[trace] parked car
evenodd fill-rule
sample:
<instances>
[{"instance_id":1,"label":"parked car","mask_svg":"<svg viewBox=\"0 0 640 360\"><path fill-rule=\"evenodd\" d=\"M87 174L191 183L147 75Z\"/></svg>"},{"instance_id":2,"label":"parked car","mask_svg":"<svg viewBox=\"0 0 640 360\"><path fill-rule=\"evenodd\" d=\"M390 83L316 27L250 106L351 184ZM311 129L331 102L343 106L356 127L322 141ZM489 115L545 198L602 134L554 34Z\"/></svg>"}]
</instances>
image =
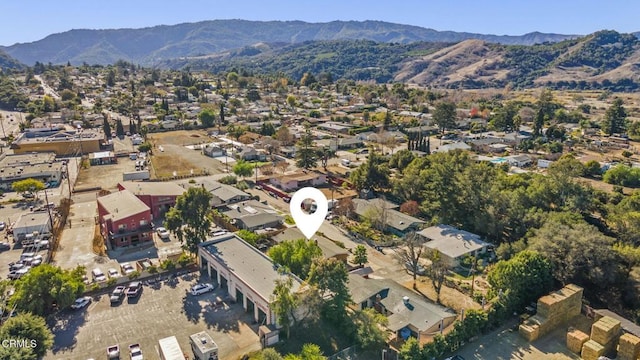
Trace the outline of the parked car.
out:
<instances>
[{"instance_id":1,"label":"parked car","mask_svg":"<svg viewBox=\"0 0 640 360\"><path fill-rule=\"evenodd\" d=\"M120 265L122 272L124 275L128 275L135 271L135 268L129 263L122 263Z\"/></svg>"},{"instance_id":2,"label":"parked car","mask_svg":"<svg viewBox=\"0 0 640 360\"><path fill-rule=\"evenodd\" d=\"M170 237L170 233L169 232L166 228L162 227L158 227L156 230L156 231L158 235L161 239L167 239Z\"/></svg>"},{"instance_id":3,"label":"parked car","mask_svg":"<svg viewBox=\"0 0 640 360\"><path fill-rule=\"evenodd\" d=\"M99 268L96 268L92 270L92 277L94 281L98 282L102 282L107 280L106 276L104 274Z\"/></svg>"},{"instance_id":4,"label":"parked car","mask_svg":"<svg viewBox=\"0 0 640 360\"><path fill-rule=\"evenodd\" d=\"M107 349L107 359L111 360L120 359L120 350L118 345L112 345L114 346L109 346Z\"/></svg>"},{"instance_id":5,"label":"parked car","mask_svg":"<svg viewBox=\"0 0 640 360\"><path fill-rule=\"evenodd\" d=\"M108 277L111 278L116 278L120 277L120 274L117 269L111 268L107 270Z\"/></svg>"},{"instance_id":6,"label":"parked car","mask_svg":"<svg viewBox=\"0 0 640 360\"><path fill-rule=\"evenodd\" d=\"M133 360L143 360L143 357L141 349L139 344L135 343L137 344L133 344L129 345L130 359Z\"/></svg>"},{"instance_id":7,"label":"parked car","mask_svg":"<svg viewBox=\"0 0 640 360\"><path fill-rule=\"evenodd\" d=\"M212 284L208 283L203 283L201 284L197 284L192 287L190 291L190 294L195 296L203 294L209 292L213 291L216 287Z\"/></svg>"},{"instance_id":8,"label":"parked car","mask_svg":"<svg viewBox=\"0 0 640 360\"><path fill-rule=\"evenodd\" d=\"M42 264L43 260L43 256L41 255L35 255L30 262L30 266L35 267L33 266L37 266L41 264Z\"/></svg>"},{"instance_id":9,"label":"parked car","mask_svg":"<svg viewBox=\"0 0 640 360\"><path fill-rule=\"evenodd\" d=\"M9 263L9 270L11 271L15 271L23 268L26 266L28 266L22 261L17 261L19 262L15 262Z\"/></svg>"},{"instance_id":10,"label":"parked car","mask_svg":"<svg viewBox=\"0 0 640 360\"><path fill-rule=\"evenodd\" d=\"M17 270L15 270L10 272L7 277L12 280L15 280L19 279L27 273L31 268L30 266L25 266Z\"/></svg>"},{"instance_id":11,"label":"parked car","mask_svg":"<svg viewBox=\"0 0 640 360\"><path fill-rule=\"evenodd\" d=\"M71 306L72 309L74 310L78 310L83 308L87 306L91 303L92 300L91 297L87 296L76 299L75 301Z\"/></svg>"},{"instance_id":12,"label":"parked car","mask_svg":"<svg viewBox=\"0 0 640 360\"><path fill-rule=\"evenodd\" d=\"M130 283L127 287L125 291L126 296L129 298L133 298L137 297L141 294L142 290L142 283L138 281L135 281Z\"/></svg>"},{"instance_id":13,"label":"parked car","mask_svg":"<svg viewBox=\"0 0 640 360\"><path fill-rule=\"evenodd\" d=\"M4 251L12 249L10 243L6 242L0 242L0 251Z\"/></svg>"},{"instance_id":14,"label":"parked car","mask_svg":"<svg viewBox=\"0 0 640 360\"><path fill-rule=\"evenodd\" d=\"M6 223L2 221L0 221L0 231L5 230L6 226Z\"/></svg>"},{"instance_id":15,"label":"parked car","mask_svg":"<svg viewBox=\"0 0 640 360\"><path fill-rule=\"evenodd\" d=\"M126 290L125 286L117 286L112 292L110 296L110 302L113 304L118 303L122 301L125 295L125 290Z\"/></svg>"}]
</instances>

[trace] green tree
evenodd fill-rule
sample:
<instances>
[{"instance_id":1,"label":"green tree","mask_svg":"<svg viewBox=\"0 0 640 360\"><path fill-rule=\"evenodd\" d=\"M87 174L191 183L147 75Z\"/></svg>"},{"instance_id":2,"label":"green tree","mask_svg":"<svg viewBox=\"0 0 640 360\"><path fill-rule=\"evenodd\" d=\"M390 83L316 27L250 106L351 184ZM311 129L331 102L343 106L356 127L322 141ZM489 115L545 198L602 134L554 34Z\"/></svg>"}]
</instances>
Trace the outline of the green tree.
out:
<instances>
[{"instance_id":1,"label":"green tree","mask_svg":"<svg viewBox=\"0 0 640 360\"><path fill-rule=\"evenodd\" d=\"M215 123L215 118L216 118L214 110L209 108L203 108L199 114L198 113L198 117L203 126L206 128L212 127Z\"/></svg>"},{"instance_id":2,"label":"green tree","mask_svg":"<svg viewBox=\"0 0 640 360\"><path fill-rule=\"evenodd\" d=\"M50 313L56 309L64 309L71 305L75 300L79 296L84 292L85 288L83 277L85 270L82 266L72 270L64 270L58 267L48 264L43 264L35 267L17 281L15 294L11 298L11 303L14 304L19 311L30 312L37 315L45 315Z\"/></svg>"},{"instance_id":3,"label":"green tree","mask_svg":"<svg viewBox=\"0 0 640 360\"><path fill-rule=\"evenodd\" d=\"M198 244L204 241L211 226L211 220L209 213L211 206L212 194L202 187L191 187L183 194L177 197L176 205L167 212L164 225L167 229L174 233L181 243L183 243L189 251L196 254Z\"/></svg>"},{"instance_id":4,"label":"green tree","mask_svg":"<svg viewBox=\"0 0 640 360\"><path fill-rule=\"evenodd\" d=\"M147 152L151 151L152 147L152 145L150 142L146 142L145 140L145 142L139 145L138 147L138 151L143 152Z\"/></svg>"},{"instance_id":5,"label":"green tree","mask_svg":"<svg viewBox=\"0 0 640 360\"><path fill-rule=\"evenodd\" d=\"M252 163L242 160L238 160L234 166L233 165L233 170L234 174L240 177L245 178L252 175L255 167Z\"/></svg>"},{"instance_id":6,"label":"green tree","mask_svg":"<svg viewBox=\"0 0 640 360\"><path fill-rule=\"evenodd\" d=\"M28 347L19 347L15 346L13 347L0 347L0 360L37 360L39 357L36 355L34 350Z\"/></svg>"},{"instance_id":7,"label":"green tree","mask_svg":"<svg viewBox=\"0 0 640 360\"><path fill-rule=\"evenodd\" d=\"M108 121L108 117L106 113L103 113L103 131L108 140L109 139L112 137L111 134L111 127Z\"/></svg>"},{"instance_id":8,"label":"green tree","mask_svg":"<svg viewBox=\"0 0 640 360\"><path fill-rule=\"evenodd\" d=\"M552 265L543 255L538 252L529 250L525 250L517 254L512 258L508 260L501 260L489 271L487 279L495 291L502 291L506 292L509 299L509 307L515 311L519 311L530 302L534 301L551 290L553 285Z\"/></svg>"},{"instance_id":9,"label":"green tree","mask_svg":"<svg viewBox=\"0 0 640 360\"><path fill-rule=\"evenodd\" d=\"M317 150L313 143L313 136L309 124L305 124L305 132L300 138L297 145L296 156L296 165L301 168L308 169L317 166Z\"/></svg>"},{"instance_id":10,"label":"green tree","mask_svg":"<svg viewBox=\"0 0 640 360\"><path fill-rule=\"evenodd\" d=\"M300 353L300 358L303 360L325 360L326 358L318 345L309 343L305 344L304 344Z\"/></svg>"},{"instance_id":11,"label":"green tree","mask_svg":"<svg viewBox=\"0 0 640 360\"><path fill-rule=\"evenodd\" d=\"M369 152L369 157L365 163L364 163L351 173L350 180L357 190L360 191L364 189L383 189L389 186L389 170L387 164L384 159L371 149Z\"/></svg>"},{"instance_id":12,"label":"green tree","mask_svg":"<svg viewBox=\"0 0 640 360\"><path fill-rule=\"evenodd\" d=\"M353 252L354 256L354 262L358 264L361 268L364 264L368 262L367 251L366 247L364 245L360 244L358 245L357 245Z\"/></svg>"},{"instance_id":13,"label":"green tree","mask_svg":"<svg viewBox=\"0 0 640 360\"><path fill-rule=\"evenodd\" d=\"M382 327L387 325L388 321L387 317L375 311L374 309L369 308L367 309L355 311L352 317L352 320L355 327L355 335L357 343L364 349L372 350L382 348L387 340L387 333Z\"/></svg>"},{"instance_id":14,"label":"green tree","mask_svg":"<svg viewBox=\"0 0 640 360\"><path fill-rule=\"evenodd\" d=\"M346 266L343 262L333 259L316 259L312 264L308 279L309 283L317 287L320 293L321 299L327 299L322 306L322 314L324 318L337 325L344 326L347 324L347 306L353 302L348 287L348 275Z\"/></svg>"},{"instance_id":15,"label":"green tree","mask_svg":"<svg viewBox=\"0 0 640 360\"><path fill-rule=\"evenodd\" d=\"M601 176L602 172L601 166L599 162L595 160L589 160L588 162L584 164L584 174L585 176L596 177Z\"/></svg>"},{"instance_id":16,"label":"green tree","mask_svg":"<svg viewBox=\"0 0 640 360\"><path fill-rule=\"evenodd\" d=\"M268 256L273 259L274 262L286 268L292 273L305 280L309 275L309 271L311 267L313 260L322 257L322 251L315 241L308 241L304 238L291 241L285 241L268 249Z\"/></svg>"},{"instance_id":17,"label":"green tree","mask_svg":"<svg viewBox=\"0 0 640 360\"><path fill-rule=\"evenodd\" d=\"M422 350L419 342L415 337L411 337L405 341L402 345L399 351L398 356L399 360L419 360L424 358L422 354Z\"/></svg>"},{"instance_id":18,"label":"green tree","mask_svg":"<svg viewBox=\"0 0 640 360\"><path fill-rule=\"evenodd\" d=\"M602 129L606 134L611 135L625 132L627 127L627 113L623 105L623 100L620 98L616 98L611 106L606 110L605 115L603 120Z\"/></svg>"},{"instance_id":19,"label":"green tree","mask_svg":"<svg viewBox=\"0 0 640 360\"><path fill-rule=\"evenodd\" d=\"M245 229L241 229L235 234L239 237L253 246L256 247L258 243L259 242L267 238L266 237L265 235L260 235L254 232Z\"/></svg>"},{"instance_id":20,"label":"green tree","mask_svg":"<svg viewBox=\"0 0 640 360\"><path fill-rule=\"evenodd\" d=\"M106 79L107 86L109 87L113 87L115 84L116 78L116 74L114 69L112 68L111 67L108 71Z\"/></svg>"},{"instance_id":21,"label":"green tree","mask_svg":"<svg viewBox=\"0 0 640 360\"><path fill-rule=\"evenodd\" d=\"M119 118L116 122L116 135L119 137L123 137L125 134L122 122Z\"/></svg>"},{"instance_id":22,"label":"green tree","mask_svg":"<svg viewBox=\"0 0 640 360\"><path fill-rule=\"evenodd\" d=\"M455 104L451 102L447 102L443 101L436 104L436 106L433 115L433 119L435 123L438 127L441 133L443 133L447 130L455 127L456 109Z\"/></svg>"},{"instance_id":23,"label":"green tree","mask_svg":"<svg viewBox=\"0 0 640 360\"><path fill-rule=\"evenodd\" d=\"M290 95L287 96L286 101L289 106L292 110L295 110L296 103L297 101L295 96L290 94Z\"/></svg>"},{"instance_id":24,"label":"green tree","mask_svg":"<svg viewBox=\"0 0 640 360\"><path fill-rule=\"evenodd\" d=\"M266 122L261 125L261 127L259 133L264 136L273 136L276 132L275 128L272 123L268 122Z\"/></svg>"},{"instance_id":25,"label":"green tree","mask_svg":"<svg viewBox=\"0 0 640 360\"><path fill-rule=\"evenodd\" d=\"M37 192L45 189L45 186L43 182L39 180L31 178L26 179L22 180L12 183L12 190L20 194L25 193L29 193L33 194Z\"/></svg>"},{"instance_id":26,"label":"green tree","mask_svg":"<svg viewBox=\"0 0 640 360\"><path fill-rule=\"evenodd\" d=\"M286 333L288 339L290 336L291 327L296 325L295 311L299 304L297 296L292 292L293 280L291 276L284 278L276 279L274 291L272 295L272 308L277 318L277 322L282 326Z\"/></svg>"},{"instance_id":27,"label":"green tree","mask_svg":"<svg viewBox=\"0 0 640 360\"><path fill-rule=\"evenodd\" d=\"M7 340L12 339L20 340L25 340L30 344L34 343L35 347L25 347L30 351L7 350L11 353L16 355L16 357L10 357L11 360L22 359L33 359L42 358L52 346L54 337L52 333L47 326L45 319L39 316L28 313L21 313L14 317L10 317L0 328L0 337ZM5 356L1 353L0 358ZM7 348L5 345L1 348Z\"/></svg>"}]
</instances>

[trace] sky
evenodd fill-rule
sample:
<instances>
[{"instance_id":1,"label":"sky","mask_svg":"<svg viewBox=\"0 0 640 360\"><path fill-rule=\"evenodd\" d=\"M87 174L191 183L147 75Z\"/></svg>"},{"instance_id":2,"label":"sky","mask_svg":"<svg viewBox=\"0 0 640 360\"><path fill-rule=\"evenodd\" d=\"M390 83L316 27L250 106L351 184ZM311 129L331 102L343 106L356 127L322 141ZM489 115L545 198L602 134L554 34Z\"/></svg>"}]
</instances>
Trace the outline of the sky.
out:
<instances>
[{"instance_id":1,"label":"sky","mask_svg":"<svg viewBox=\"0 0 640 360\"><path fill-rule=\"evenodd\" d=\"M0 0L0 45L8 46L18 42L32 42L52 34L75 29L96 29L135 28L219 19L274 20L300 20L310 22L326 22L336 20L378 20L424 27L442 31L447 30L502 35L519 35L535 31L566 34L588 34L598 30L609 29L624 32L640 31L640 23L637 19L640 12L640 1L634 0L418 0L278 0L236 0L232 1L204 0L169 1L163 0L80 0L22 0L18 1Z\"/></svg>"}]
</instances>

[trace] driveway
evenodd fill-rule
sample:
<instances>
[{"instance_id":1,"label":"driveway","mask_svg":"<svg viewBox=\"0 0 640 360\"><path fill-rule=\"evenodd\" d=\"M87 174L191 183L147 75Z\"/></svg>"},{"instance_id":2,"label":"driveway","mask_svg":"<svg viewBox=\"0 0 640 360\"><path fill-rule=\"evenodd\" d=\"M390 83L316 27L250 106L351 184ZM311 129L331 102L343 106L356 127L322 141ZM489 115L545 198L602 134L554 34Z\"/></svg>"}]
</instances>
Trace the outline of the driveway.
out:
<instances>
[{"instance_id":1,"label":"driveway","mask_svg":"<svg viewBox=\"0 0 640 360\"><path fill-rule=\"evenodd\" d=\"M234 304L224 301L227 294L219 290L196 297L185 295L187 290L198 281L196 273L174 279L172 283L164 282L155 287L145 285L142 294L137 300L130 303L125 299L122 304L111 306L107 295L102 295L87 308L78 312L65 312L50 321L55 337L54 348L46 354L45 359L73 359L104 358L106 347L117 344L121 347L121 358L128 358L127 348L129 344L140 343L145 358L158 359L158 340L170 336L176 337L184 353L193 355L190 349L189 336L201 331L207 331L219 347L220 359L237 359L245 353L260 349L260 345L256 325L250 323L250 316L245 313L240 304ZM216 304L218 300L222 300L220 304Z\"/></svg>"}]
</instances>

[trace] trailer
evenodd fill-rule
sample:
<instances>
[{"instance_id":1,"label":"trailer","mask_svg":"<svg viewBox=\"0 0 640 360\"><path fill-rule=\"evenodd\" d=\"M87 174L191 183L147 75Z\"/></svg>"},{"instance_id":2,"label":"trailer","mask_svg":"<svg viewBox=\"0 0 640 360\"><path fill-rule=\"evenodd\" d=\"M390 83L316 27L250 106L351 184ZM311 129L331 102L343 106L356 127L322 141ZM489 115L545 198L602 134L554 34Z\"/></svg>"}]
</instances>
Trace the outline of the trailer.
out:
<instances>
[{"instance_id":1,"label":"trailer","mask_svg":"<svg viewBox=\"0 0 640 360\"><path fill-rule=\"evenodd\" d=\"M159 340L159 354L161 360L185 360L185 357L175 336L169 336L171 337L164 338Z\"/></svg>"},{"instance_id":2,"label":"trailer","mask_svg":"<svg viewBox=\"0 0 640 360\"><path fill-rule=\"evenodd\" d=\"M124 172L123 175L123 181L134 180L146 180L150 179L150 175L149 170L139 170L141 171Z\"/></svg>"},{"instance_id":3,"label":"trailer","mask_svg":"<svg viewBox=\"0 0 640 360\"><path fill-rule=\"evenodd\" d=\"M190 342L193 353L195 359L200 360L218 360L218 347L211 337L207 332L203 331L198 333L197 333L190 336Z\"/></svg>"}]
</instances>

